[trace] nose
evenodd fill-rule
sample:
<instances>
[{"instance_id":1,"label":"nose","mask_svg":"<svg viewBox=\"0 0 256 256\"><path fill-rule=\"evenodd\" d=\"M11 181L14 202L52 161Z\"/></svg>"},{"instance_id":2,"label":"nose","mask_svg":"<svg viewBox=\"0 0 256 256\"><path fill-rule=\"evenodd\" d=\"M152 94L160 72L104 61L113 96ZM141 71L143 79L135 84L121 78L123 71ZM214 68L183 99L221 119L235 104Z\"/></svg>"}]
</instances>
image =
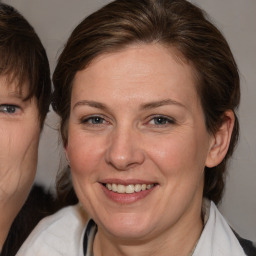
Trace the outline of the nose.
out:
<instances>
[{"instance_id":1,"label":"nose","mask_svg":"<svg viewBox=\"0 0 256 256\"><path fill-rule=\"evenodd\" d=\"M125 128L125 129L120 128L113 131L109 139L109 145L106 151L105 158L107 163L111 165L116 169L120 171L130 169L142 164L145 160L145 156L140 138L140 134L133 130Z\"/></svg>"}]
</instances>

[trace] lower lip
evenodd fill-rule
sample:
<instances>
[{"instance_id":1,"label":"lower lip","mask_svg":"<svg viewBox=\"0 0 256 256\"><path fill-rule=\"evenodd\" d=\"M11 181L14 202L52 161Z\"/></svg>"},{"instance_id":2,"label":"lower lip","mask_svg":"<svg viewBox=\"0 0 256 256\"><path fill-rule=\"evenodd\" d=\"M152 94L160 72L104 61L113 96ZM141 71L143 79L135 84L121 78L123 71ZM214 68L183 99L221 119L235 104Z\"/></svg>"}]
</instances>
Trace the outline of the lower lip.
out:
<instances>
[{"instance_id":1,"label":"lower lip","mask_svg":"<svg viewBox=\"0 0 256 256\"><path fill-rule=\"evenodd\" d=\"M157 186L154 186L151 188L150 189L138 192L130 193L124 193L122 194L111 191L108 189L103 185L101 185L103 191L107 197L115 202L122 204L130 204L138 201L144 198L150 194L156 187Z\"/></svg>"}]
</instances>

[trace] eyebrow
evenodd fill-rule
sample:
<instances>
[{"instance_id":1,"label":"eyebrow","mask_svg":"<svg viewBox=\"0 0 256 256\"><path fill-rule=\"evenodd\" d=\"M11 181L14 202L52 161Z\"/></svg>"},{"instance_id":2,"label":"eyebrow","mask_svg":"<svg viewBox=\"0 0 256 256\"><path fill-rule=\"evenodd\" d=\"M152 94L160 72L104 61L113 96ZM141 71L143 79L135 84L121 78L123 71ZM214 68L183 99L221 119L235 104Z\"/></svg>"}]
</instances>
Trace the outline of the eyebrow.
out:
<instances>
[{"instance_id":1,"label":"eyebrow","mask_svg":"<svg viewBox=\"0 0 256 256\"><path fill-rule=\"evenodd\" d=\"M107 109L107 106L105 104L94 101L82 100L83 101L78 101L73 107L73 109L79 106L85 106L83 105L89 106L91 107L100 109L105 110Z\"/></svg>"},{"instance_id":2,"label":"eyebrow","mask_svg":"<svg viewBox=\"0 0 256 256\"><path fill-rule=\"evenodd\" d=\"M151 102L143 104L140 108L142 110L157 108L166 105L176 105L181 107L186 108L185 105L182 104L174 100L170 99L166 99L164 100ZM73 109L79 106L89 106L94 108L103 109L101 110L106 110L109 108L104 104L99 102L86 100L81 100L83 101L78 101L73 107Z\"/></svg>"},{"instance_id":3,"label":"eyebrow","mask_svg":"<svg viewBox=\"0 0 256 256\"><path fill-rule=\"evenodd\" d=\"M150 102L142 105L141 108L142 109L151 109L156 108L167 105L175 105L185 108L187 107L181 103L171 99L165 99L165 100Z\"/></svg>"}]
</instances>

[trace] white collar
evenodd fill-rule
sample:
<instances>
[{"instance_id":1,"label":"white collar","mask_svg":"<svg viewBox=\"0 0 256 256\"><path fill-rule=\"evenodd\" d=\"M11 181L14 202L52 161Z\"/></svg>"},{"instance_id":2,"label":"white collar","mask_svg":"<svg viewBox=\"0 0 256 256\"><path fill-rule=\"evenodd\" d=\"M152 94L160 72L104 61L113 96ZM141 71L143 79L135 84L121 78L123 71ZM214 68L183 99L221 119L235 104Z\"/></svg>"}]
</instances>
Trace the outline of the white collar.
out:
<instances>
[{"instance_id":1,"label":"white collar","mask_svg":"<svg viewBox=\"0 0 256 256\"><path fill-rule=\"evenodd\" d=\"M203 207L203 212L205 225L201 235L192 255L193 256L246 256L236 237L227 222L221 214L214 203L204 198ZM92 218L88 223L84 234L86 238L83 242L83 247L86 247L86 251L85 256L93 256L92 250L93 246L93 242L95 235L97 231L97 227Z\"/></svg>"},{"instance_id":2,"label":"white collar","mask_svg":"<svg viewBox=\"0 0 256 256\"><path fill-rule=\"evenodd\" d=\"M211 201L210 207L210 211L209 216L196 247L194 251L193 256L246 256L243 250L233 232L227 222L218 210L215 204Z\"/></svg>"}]
</instances>

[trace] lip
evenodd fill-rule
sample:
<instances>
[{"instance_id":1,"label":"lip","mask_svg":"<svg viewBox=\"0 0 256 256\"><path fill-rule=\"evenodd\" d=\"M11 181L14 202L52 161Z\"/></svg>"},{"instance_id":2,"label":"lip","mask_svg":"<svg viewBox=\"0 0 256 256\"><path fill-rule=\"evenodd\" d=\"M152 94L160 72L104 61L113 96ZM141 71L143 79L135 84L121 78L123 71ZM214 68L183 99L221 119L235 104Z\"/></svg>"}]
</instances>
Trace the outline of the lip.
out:
<instances>
[{"instance_id":1,"label":"lip","mask_svg":"<svg viewBox=\"0 0 256 256\"><path fill-rule=\"evenodd\" d=\"M106 197L112 201L113 201L120 204L131 204L143 199L151 194L155 190L158 185L157 183L151 181L147 181L135 179L124 180L116 179L105 179L100 182L101 187ZM156 184L156 185L149 189L138 192L136 192L129 194L125 194L127 193L122 194L111 191L105 187L106 182L107 183L112 183L125 185L136 184Z\"/></svg>"}]
</instances>

